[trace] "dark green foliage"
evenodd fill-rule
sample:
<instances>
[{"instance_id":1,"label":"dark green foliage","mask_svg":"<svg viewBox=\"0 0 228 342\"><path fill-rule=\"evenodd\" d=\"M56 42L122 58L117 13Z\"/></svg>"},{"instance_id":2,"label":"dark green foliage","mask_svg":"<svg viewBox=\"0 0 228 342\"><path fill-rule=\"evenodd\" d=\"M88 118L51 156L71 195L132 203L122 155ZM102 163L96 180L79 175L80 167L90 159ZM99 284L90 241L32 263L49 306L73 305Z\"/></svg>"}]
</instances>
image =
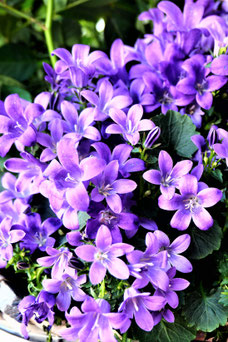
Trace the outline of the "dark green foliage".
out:
<instances>
[{"instance_id":1,"label":"dark green foliage","mask_svg":"<svg viewBox=\"0 0 228 342\"><path fill-rule=\"evenodd\" d=\"M179 156L187 158L191 158L193 154L198 148L193 144L191 140L191 136L197 134L195 125L192 122L190 118L186 115L182 115L179 113L174 111L170 111L165 115L161 114L153 118L154 123L161 128L161 134L162 148L172 152L176 152Z\"/></svg>"}]
</instances>

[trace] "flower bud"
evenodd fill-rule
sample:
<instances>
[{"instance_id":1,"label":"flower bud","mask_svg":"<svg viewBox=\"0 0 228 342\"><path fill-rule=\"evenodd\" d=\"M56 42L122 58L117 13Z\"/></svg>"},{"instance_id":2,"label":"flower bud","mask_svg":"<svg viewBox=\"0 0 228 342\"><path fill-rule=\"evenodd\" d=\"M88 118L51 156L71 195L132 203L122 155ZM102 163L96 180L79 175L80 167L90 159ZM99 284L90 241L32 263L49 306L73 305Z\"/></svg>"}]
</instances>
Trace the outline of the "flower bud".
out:
<instances>
[{"instance_id":1,"label":"flower bud","mask_svg":"<svg viewBox=\"0 0 228 342\"><path fill-rule=\"evenodd\" d=\"M143 144L143 147L146 148L150 148L159 137L161 132L160 128L157 126L155 126L148 134Z\"/></svg>"}]
</instances>

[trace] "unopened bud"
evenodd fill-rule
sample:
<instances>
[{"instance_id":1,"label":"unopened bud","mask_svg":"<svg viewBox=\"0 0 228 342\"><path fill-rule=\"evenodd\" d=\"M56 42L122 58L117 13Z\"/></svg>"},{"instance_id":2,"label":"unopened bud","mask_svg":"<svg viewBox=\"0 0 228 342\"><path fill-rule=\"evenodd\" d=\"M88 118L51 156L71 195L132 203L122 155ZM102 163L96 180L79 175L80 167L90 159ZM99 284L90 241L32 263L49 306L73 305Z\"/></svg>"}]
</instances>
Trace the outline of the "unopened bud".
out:
<instances>
[{"instance_id":1,"label":"unopened bud","mask_svg":"<svg viewBox=\"0 0 228 342\"><path fill-rule=\"evenodd\" d=\"M157 126L155 126L148 134L143 144L143 147L146 148L150 148L159 137L161 132L160 128Z\"/></svg>"},{"instance_id":2,"label":"unopened bud","mask_svg":"<svg viewBox=\"0 0 228 342\"><path fill-rule=\"evenodd\" d=\"M218 142L218 138L217 131L218 127L216 125L212 125L209 131L207 139L208 139L209 145L210 147L214 146L212 145Z\"/></svg>"},{"instance_id":3,"label":"unopened bud","mask_svg":"<svg viewBox=\"0 0 228 342\"><path fill-rule=\"evenodd\" d=\"M29 268L29 264L25 262L21 261L20 260L17 264L18 271L19 270L23 270Z\"/></svg>"}]
</instances>

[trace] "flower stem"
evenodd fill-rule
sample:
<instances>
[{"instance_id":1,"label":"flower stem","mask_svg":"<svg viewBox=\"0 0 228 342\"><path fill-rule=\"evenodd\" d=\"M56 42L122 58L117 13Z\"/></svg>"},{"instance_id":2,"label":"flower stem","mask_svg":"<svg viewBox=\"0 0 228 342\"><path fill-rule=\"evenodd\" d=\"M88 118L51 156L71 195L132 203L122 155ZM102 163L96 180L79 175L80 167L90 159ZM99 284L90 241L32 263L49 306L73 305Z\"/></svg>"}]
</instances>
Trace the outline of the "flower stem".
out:
<instances>
[{"instance_id":1,"label":"flower stem","mask_svg":"<svg viewBox=\"0 0 228 342\"><path fill-rule=\"evenodd\" d=\"M127 332L125 332L122 337L122 342L127 342Z\"/></svg>"},{"instance_id":2,"label":"flower stem","mask_svg":"<svg viewBox=\"0 0 228 342\"><path fill-rule=\"evenodd\" d=\"M50 58L53 68L56 62L56 56L52 56L51 53L53 52L54 48L54 46L52 36L52 30L51 32L52 24L53 10L54 4L54 0L48 0L47 4L46 19L45 24L46 28L44 31L44 32L46 43L50 57Z\"/></svg>"},{"instance_id":3,"label":"flower stem","mask_svg":"<svg viewBox=\"0 0 228 342\"><path fill-rule=\"evenodd\" d=\"M105 279L103 279L103 280L100 287L100 291L99 298L104 298L105 294Z\"/></svg>"},{"instance_id":4,"label":"flower stem","mask_svg":"<svg viewBox=\"0 0 228 342\"><path fill-rule=\"evenodd\" d=\"M0 8L2 8L9 12L9 13L18 17L20 17L27 20L31 23L38 25L42 30L46 30L46 28L44 24L36 19L16 9L11 6L10 6L5 3L0 2Z\"/></svg>"}]
</instances>

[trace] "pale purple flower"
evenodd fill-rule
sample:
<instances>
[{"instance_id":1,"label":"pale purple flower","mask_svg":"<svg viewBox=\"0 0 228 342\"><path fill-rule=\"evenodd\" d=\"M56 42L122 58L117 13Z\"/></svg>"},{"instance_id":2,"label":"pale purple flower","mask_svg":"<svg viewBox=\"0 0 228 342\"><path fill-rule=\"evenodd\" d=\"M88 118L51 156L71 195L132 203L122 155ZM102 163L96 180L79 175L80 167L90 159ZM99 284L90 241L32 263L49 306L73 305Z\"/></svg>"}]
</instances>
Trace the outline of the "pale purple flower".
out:
<instances>
[{"instance_id":1,"label":"pale purple flower","mask_svg":"<svg viewBox=\"0 0 228 342\"><path fill-rule=\"evenodd\" d=\"M108 80L104 79L99 85L99 96L94 92L90 90L82 90L81 94L88 102L94 106L90 109L88 109L88 114L93 116L95 120L103 121L109 117L109 110L112 108L122 109L127 107L132 104L132 98L128 95L115 95L113 87Z\"/></svg>"},{"instance_id":2,"label":"pale purple flower","mask_svg":"<svg viewBox=\"0 0 228 342\"><path fill-rule=\"evenodd\" d=\"M25 101L20 99L20 98L17 94L14 94L7 96L4 102L5 111L5 115L0 115L0 133L4 133L0 138L0 156L3 157L7 154L11 147L14 141L18 150L23 151L24 146L31 146L35 143L36 139L36 129L32 124L34 119L42 114L44 110L40 105L27 102L25 106Z\"/></svg>"},{"instance_id":3,"label":"pale purple flower","mask_svg":"<svg viewBox=\"0 0 228 342\"><path fill-rule=\"evenodd\" d=\"M95 300L94 298L88 296L84 302L81 307L83 314L77 307L73 307L70 312L70 314L66 313L66 317L71 326L72 327L61 330L61 336L69 341L76 341L74 340L97 342L98 340L102 342L117 342L116 338L114 337L114 333L113 329L119 329L123 326L128 328L130 325L130 321L124 314L120 313L110 313L110 305L107 301L103 299L99 299Z\"/></svg>"},{"instance_id":4,"label":"pale purple flower","mask_svg":"<svg viewBox=\"0 0 228 342\"><path fill-rule=\"evenodd\" d=\"M219 128L217 131L218 136L221 141L221 143L216 143L212 146L214 150L218 156L219 158L227 160L226 161L227 166L228 164L228 133L226 130Z\"/></svg>"},{"instance_id":5,"label":"pale purple flower","mask_svg":"<svg viewBox=\"0 0 228 342\"><path fill-rule=\"evenodd\" d=\"M130 142L133 146L137 144L140 138L139 131L146 131L150 130L156 126L151 120L146 119L142 119L143 113L143 109L141 105L137 104L131 107L126 115L122 110L114 109L110 109L109 115L115 123L110 125L106 128L106 133L113 134L123 134L124 139Z\"/></svg>"},{"instance_id":6,"label":"pale purple flower","mask_svg":"<svg viewBox=\"0 0 228 342\"><path fill-rule=\"evenodd\" d=\"M89 276L91 283L95 285L100 283L104 279L107 269L111 275L118 279L129 279L129 271L127 266L119 257L123 255L132 251L134 247L128 244L124 243L118 243L112 244L112 239L111 234L108 228L104 224L98 230L95 242L96 246L88 245L80 246L75 249L75 252L78 257L88 262L92 262L92 265L90 267Z\"/></svg>"},{"instance_id":7,"label":"pale purple flower","mask_svg":"<svg viewBox=\"0 0 228 342\"><path fill-rule=\"evenodd\" d=\"M12 218L6 217L5 217L0 224L0 253L1 261L0 263L1 267L5 267L8 261L13 257L13 249L12 244L17 242L21 240L24 237L25 233L21 228L21 226L14 225L13 227L12 222ZM19 229L16 228L18 227Z\"/></svg>"},{"instance_id":8,"label":"pale purple flower","mask_svg":"<svg viewBox=\"0 0 228 342\"><path fill-rule=\"evenodd\" d=\"M136 288L142 288L146 286L150 281L154 288L159 288L165 291L167 290L169 283L169 279L166 273L167 263L167 252L159 250L159 245L158 240L152 232L147 233L145 241L147 247L145 252L137 250L132 251L131 253L127 254L127 259L130 264L129 266L130 274L137 278L132 285Z\"/></svg>"},{"instance_id":9,"label":"pale purple flower","mask_svg":"<svg viewBox=\"0 0 228 342\"><path fill-rule=\"evenodd\" d=\"M42 283L44 290L50 293L54 294L58 293L56 300L56 305L60 311L67 311L70 306L72 297L76 301L83 301L87 295L80 289L80 285L86 283L86 274L78 276L76 272L72 268L72 272L63 273L61 277L59 278L48 279L44 279Z\"/></svg>"},{"instance_id":10,"label":"pale purple flower","mask_svg":"<svg viewBox=\"0 0 228 342\"><path fill-rule=\"evenodd\" d=\"M130 176L130 172L134 172L141 171L145 169L145 165L144 161L138 158L129 158L133 148L132 146L125 144L120 144L114 147L114 148L111 154L110 148L107 145L102 142L98 142L91 145L91 146L95 148L97 154L93 153L93 155L96 155L105 160L106 164L107 164L113 160L117 160L119 164L119 171L124 178L126 178Z\"/></svg>"},{"instance_id":11,"label":"pale purple flower","mask_svg":"<svg viewBox=\"0 0 228 342\"><path fill-rule=\"evenodd\" d=\"M15 184L16 190L22 192L29 190L31 194L39 193L39 187L41 183L44 179L43 172L47 166L47 164L41 162L32 155L26 152L20 153L21 158L11 158L6 161L4 165L6 169L10 171L15 173L19 173L19 176Z\"/></svg>"},{"instance_id":12,"label":"pale purple flower","mask_svg":"<svg viewBox=\"0 0 228 342\"><path fill-rule=\"evenodd\" d=\"M170 224L173 228L177 228L179 230L183 230L187 229L192 218L194 223L200 230L206 230L210 228L213 224L213 220L209 212L205 209L214 205L221 200L222 196L222 191L216 188L206 188L198 192L198 182L196 177L192 175L186 175L181 178L179 184L179 188L181 195L175 194L172 199L168 199L161 195L158 200L158 204L160 208L166 210L170 211L177 210L177 211L172 218Z\"/></svg>"},{"instance_id":13,"label":"pale purple flower","mask_svg":"<svg viewBox=\"0 0 228 342\"><path fill-rule=\"evenodd\" d=\"M31 198L31 193L29 188L22 189L24 190L22 191L18 191L16 186L17 182L17 178L13 175L11 173L5 172L1 179L2 186L7 190L2 190L4 191L0 192L0 204L5 203L11 200L18 198L22 200L25 204L28 203Z\"/></svg>"},{"instance_id":14,"label":"pale purple flower","mask_svg":"<svg viewBox=\"0 0 228 342\"><path fill-rule=\"evenodd\" d=\"M190 239L190 235L186 234L182 235L177 238L170 244L170 241L168 237L165 233L160 230L156 230L154 233L158 241L160 250L164 250L167 251L167 257L168 267L173 266L179 271L184 273L188 273L192 271L192 266L188 259L185 257L178 254L182 253L189 247L191 238Z\"/></svg>"},{"instance_id":15,"label":"pale purple flower","mask_svg":"<svg viewBox=\"0 0 228 342\"><path fill-rule=\"evenodd\" d=\"M172 266L167 272L169 279L170 280L168 289L165 291L158 289L156 290L154 295L164 297L164 300L165 298L167 304L173 308L177 308L179 301L178 296L175 291L180 291L185 289L190 285L189 281L186 280L181 278L174 278L176 274L176 268Z\"/></svg>"},{"instance_id":16,"label":"pale purple flower","mask_svg":"<svg viewBox=\"0 0 228 342\"><path fill-rule=\"evenodd\" d=\"M49 267L53 265L51 272L51 274L53 278L57 278L61 277L64 272L67 272L68 266L68 264L73 254L66 247L62 247L58 249L54 249L54 248L47 246L46 251L49 256L42 257L37 259L37 261L41 266L45 267Z\"/></svg>"},{"instance_id":17,"label":"pale purple flower","mask_svg":"<svg viewBox=\"0 0 228 342\"><path fill-rule=\"evenodd\" d=\"M171 157L166 151L162 150L159 154L158 161L160 171L156 170L149 170L144 173L143 176L144 179L153 184L160 185L160 189L165 198L171 199L174 196L175 190L178 186L181 177L185 175L189 172L192 167L193 163L189 160L179 161L173 168L173 162Z\"/></svg>"},{"instance_id":18,"label":"pale purple flower","mask_svg":"<svg viewBox=\"0 0 228 342\"><path fill-rule=\"evenodd\" d=\"M125 313L125 315L131 319L134 317L137 324L140 328L146 331L151 331L154 325L153 317L149 311L155 311L160 310L164 307L166 300L161 296L157 295L151 296L150 292L145 292L141 293L133 287L129 287L131 288L126 289L124 293L124 300L119 307L118 311Z\"/></svg>"},{"instance_id":19,"label":"pale purple flower","mask_svg":"<svg viewBox=\"0 0 228 342\"><path fill-rule=\"evenodd\" d=\"M65 120L62 120L62 124L63 130L68 134L65 134L65 138L72 138L76 142L80 141L83 137L89 139L96 141L100 140L101 136L97 128L93 127L94 119L94 113L88 108L81 111L79 116L74 104L68 101L63 101L61 104L61 111L63 116Z\"/></svg>"}]
</instances>

